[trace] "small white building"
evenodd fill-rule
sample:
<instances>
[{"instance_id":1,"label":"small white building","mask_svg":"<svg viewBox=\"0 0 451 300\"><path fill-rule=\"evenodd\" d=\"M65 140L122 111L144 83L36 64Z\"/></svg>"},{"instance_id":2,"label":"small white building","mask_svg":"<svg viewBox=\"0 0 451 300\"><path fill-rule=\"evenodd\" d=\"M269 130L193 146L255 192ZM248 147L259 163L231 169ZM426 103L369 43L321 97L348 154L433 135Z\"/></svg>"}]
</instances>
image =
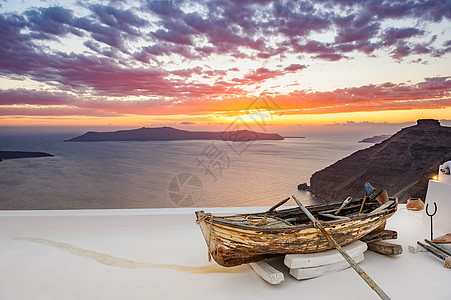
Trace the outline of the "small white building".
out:
<instances>
[{"instance_id":1,"label":"small white building","mask_svg":"<svg viewBox=\"0 0 451 300\"><path fill-rule=\"evenodd\" d=\"M427 215L426 204L430 215L434 212L434 202L437 207L437 211L433 218L434 229L443 232L451 232L451 176L450 172L451 168L451 161L448 161L439 166L438 175L429 181L425 202L425 207L423 219L430 223L430 217Z\"/></svg>"}]
</instances>

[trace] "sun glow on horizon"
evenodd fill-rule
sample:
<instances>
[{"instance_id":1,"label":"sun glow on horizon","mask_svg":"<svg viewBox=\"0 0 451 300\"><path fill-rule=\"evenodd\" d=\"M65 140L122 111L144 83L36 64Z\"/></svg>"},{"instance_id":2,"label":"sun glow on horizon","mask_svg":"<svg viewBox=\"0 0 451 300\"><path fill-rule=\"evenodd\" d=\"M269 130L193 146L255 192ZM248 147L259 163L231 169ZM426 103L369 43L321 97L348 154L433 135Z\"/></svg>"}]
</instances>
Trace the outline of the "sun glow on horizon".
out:
<instances>
[{"instance_id":1,"label":"sun glow on horizon","mask_svg":"<svg viewBox=\"0 0 451 300\"><path fill-rule=\"evenodd\" d=\"M272 111L250 112L242 112L222 114L192 115L163 115L159 116L125 115L111 117L83 116L29 116L25 117L21 116L0 116L0 126L74 126L72 127L83 126L150 127L171 125L170 126L184 125L182 126L201 126L214 128L220 126L227 126L234 123L238 123L255 127L268 126L281 126L285 127L302 125L305 126L314 126L333 125L339 123L364 123L368 122L375 123L395 123L414 122L419 119L436 119L449 120L451 113L451 107L440 109L419 109L396 111L351 112L327 114L285 114L282 110L276 114Z\"/></svg>"},{"instance_id":2,"label":"sun glow on horizon","mask_svg":"<svg viewBox=\"0 0 451 300\"><path fill-rule=\"evenodd\" d=\"M145 126L149 124L173 124L211 126L233 123L237 118L249 124L267 123L281 126L330 124L352 122L398 123L415 121L420 118L449 119L451 103L451 74L449 69L451 57L451 20L445 3L441 1L424 2L413 0L414 6L399 0L377 2L331 1L326 5L311 0L297 6L290 1L222 2L200 1L106 1L93 0L86 4L70 1L61 3L32 0L26 2L5 0L1 5L0 28L0 126ZM263 94L274 107L248 107ZM395 6L397 14L389 13Z\"/></svg>"}]
</instances>

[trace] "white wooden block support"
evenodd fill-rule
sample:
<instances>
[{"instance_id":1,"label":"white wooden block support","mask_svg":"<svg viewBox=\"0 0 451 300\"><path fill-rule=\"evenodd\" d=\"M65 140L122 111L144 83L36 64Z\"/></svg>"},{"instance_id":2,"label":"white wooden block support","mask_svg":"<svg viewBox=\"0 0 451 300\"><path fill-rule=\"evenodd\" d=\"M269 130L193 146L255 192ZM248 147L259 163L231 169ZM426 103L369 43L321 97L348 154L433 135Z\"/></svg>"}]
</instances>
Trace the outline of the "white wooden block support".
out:
<instances>
[{"instance_id":1,"label":"white wooden block support","mask_svg":"<svg viewBox=\"0 0 451 300\"><path fill-rule=\"evenodd\" d=\"M253 263L249 263L249 264L254 271L263 279L271 284L278 284L284 281L284 274L273 267L266 262L266 261L263 260L258 262Z\"/></svg>"},{"instance_id":2,"label":"white wooden block support","mask_svg":"<svg viewBox=\"0 0 451 300\"><path fill-rule=\"evenodd\" d=\"M344 261L346 260L343 257L336 249L326 251L306 254L286 254L284 261L285 265L291 269L304 268L309 268L332 264ZM367 250L367 244L361 241L356 241L346 246L342 247L351 257L355 257Z\"/></svg>"},{"instance_id":3,"label":"white wooden block support","mask_svg":"<svg viewBox=\"0 0 451 300\"><path fill-rule=\"evenodd\" d=\"M312 278L326 275L332 273L340 271L345 269L351 267L347 261L344 261L336 263L316 267L308 268L304 268L290 269L290 274L294 277L299 280ZM352 257L357 264L364 260L364 254L362 253L354 257Z\"/></svg>"}]
</instances>

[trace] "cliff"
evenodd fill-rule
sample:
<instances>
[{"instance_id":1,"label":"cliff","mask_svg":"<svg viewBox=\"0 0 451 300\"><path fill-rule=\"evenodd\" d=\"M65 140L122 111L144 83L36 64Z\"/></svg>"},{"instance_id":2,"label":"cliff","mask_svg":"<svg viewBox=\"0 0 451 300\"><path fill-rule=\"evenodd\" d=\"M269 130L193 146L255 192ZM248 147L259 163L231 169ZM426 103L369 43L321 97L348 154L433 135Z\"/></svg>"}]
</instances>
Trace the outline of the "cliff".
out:
<instances>
[{"instance_id":1,"label":"cliff","mask_svg":"<svg viewBox=\"0 0 451 300\"><path fill-rule=\"evenodd\" d=\"M389 195L399 197L400 202L404 202L411 197L419 197L424 200L426 195L428 180L437 173L438 167L443 161L451 159L451 127L440 126L439 120L418 120L417 125L404 128L388 139L367 149L358 151L324 169L313 174L310 179L310 191L318 197L328 201L341 201L348 197L362 197L364 193L363 184L368 180L374 187L386 189Z\"/></svg>"},{"instance_id":2,"label":"cliff","mask_svg":"<svg viewBox=\"0 0 451 300\"><path fill-rule=\"evenodd\" d=\"M212 132L190 131L181 130L169 127L151 128L143 128L138 129L117 131L113 132L88 132L80 136L67 140L70 142L86 142L109 141L157 141L180 140L213 140L236 141L270 140L283 140L284 138L278 134L274 133L262 133L246 130L222 132Z\"/></svg>"}]
</instances>

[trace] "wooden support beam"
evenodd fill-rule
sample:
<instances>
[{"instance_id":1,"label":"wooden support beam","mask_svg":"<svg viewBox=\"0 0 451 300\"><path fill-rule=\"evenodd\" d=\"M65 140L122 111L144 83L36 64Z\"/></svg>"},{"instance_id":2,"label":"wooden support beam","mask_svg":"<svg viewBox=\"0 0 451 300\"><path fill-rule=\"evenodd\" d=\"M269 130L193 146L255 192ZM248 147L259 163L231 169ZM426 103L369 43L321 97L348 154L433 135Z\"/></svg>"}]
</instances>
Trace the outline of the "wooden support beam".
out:
<instances>
[{"instance_id":1,"label":"wooden support beam","mask_svg":"<svg viewBox=\"0 0 451 300\"><path fill-rule=\"evenodd\" d=\"M254 271L264 280L271 284L278 284L284 281L284 274L273 267L266 262L266 261L263 260L258 262L253 263L249 263L249 264Z\"/></svg>"},{"instance_id":2,"label":"wooden support beam","mask_svg":"<svg viewBox=\"0 0 451 300\"><path fill-rule=\"evenodd\" d=\"M398 244L394 244L381 241L376 241L374 242L368 243L368 249L375 252L386 255L400 255L403 251L402 246Z\"/></svg>"},{"instance_id":3,"label":"wooden support beam","mask_svg":"<svg viewBox=\"0 0 451 300\"><path fill-rule=\"evenodd\" d=\"M337 272L348 268L352 266L346 261L343 261L331 264L330 264L309 268L302 268L290 269L290 274L298 280L305 279L313 278L317 277L322 276L336 272ZM353 257L352 257L357 264L364 260L364 255L365 254L361 253Z\"/></svg>"},{"instance_id":4,"label":"wooden support beam","mask_svg":"<svg viewBox=\"0 0 451 300\"><path fill-rule=\"evenodd\" d=\"M369 243L376 241L384 240L397 239L398 235L396 231L390 230L383 230L381 231L374 231L368 234L362 238L360 240L364 242Z\"/></svg>"},{"instance_id":5,"label":"wooden support beam","mask_svg":"<svg viewBox=\"0 0 451 300\"><path fill-rule=\"evenodd\" d=\"M309 268L341 262L345 260L341 254L335 249L325 251L305 254L289 254L285 255L284 264L291 269L304 268ZM347 252L350 257L355 257L361 254L367 250L367 246L364 242L356 241L342 248Z\"/></svg>"}]
</instances>

